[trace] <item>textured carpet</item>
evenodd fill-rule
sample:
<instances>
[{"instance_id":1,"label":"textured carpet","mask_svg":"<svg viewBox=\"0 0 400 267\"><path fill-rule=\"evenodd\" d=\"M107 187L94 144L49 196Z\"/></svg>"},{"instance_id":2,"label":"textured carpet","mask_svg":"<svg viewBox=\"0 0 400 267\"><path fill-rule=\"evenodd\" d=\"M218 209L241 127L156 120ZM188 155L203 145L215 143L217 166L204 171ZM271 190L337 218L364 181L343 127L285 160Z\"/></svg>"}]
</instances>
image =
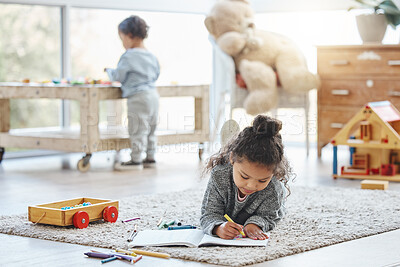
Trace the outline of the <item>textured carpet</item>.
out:
<instances>
[{"instance_id":1,"label":"textured carpet","mask_svg":"<svg viewBox=\"0 0 400 267\"><path fill-rule=\"evenodd\" d=\"M225 265L238 266L262 262L338 243L400 228L400 201L399 192L389 191L379 191L322 187L316 188L297 187L292 187L292 195L288 197L287 206L288 213L285 218L271 234L270 240L267 248L245 247L236 248L232 247L215 247L193 248L174 247L164 248L148 248L149 250L167 252L176 258ZM120 200L120 213L118 221L114 224L100 222L90 223L87 229L76 229L72 227L58 227L28 223L26 214L17 216L0 216L0 232L2 233L107 248L128 248L127 238L135 222L121 223L123 219L138 216L142 219L137 221L139 229L156 229L156 225L161 215L166 211L166 219L180 219L185 223L198 225L203 189L198 189L165 194L137 196Z\"/></svg>"}]
</instances>

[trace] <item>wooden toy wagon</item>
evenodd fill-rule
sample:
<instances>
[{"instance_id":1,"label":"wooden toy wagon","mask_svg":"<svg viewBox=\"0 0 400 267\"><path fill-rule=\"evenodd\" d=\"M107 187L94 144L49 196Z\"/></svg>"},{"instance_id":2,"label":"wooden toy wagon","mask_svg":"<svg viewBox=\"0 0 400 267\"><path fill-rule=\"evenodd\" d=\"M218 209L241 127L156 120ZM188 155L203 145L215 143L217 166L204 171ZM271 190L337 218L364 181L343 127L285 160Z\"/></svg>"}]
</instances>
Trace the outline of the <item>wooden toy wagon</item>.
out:
<instances>
[{"instance_id":1,"label":"wooden toy wagon","mask_svg":"<svg viewBox=\"0 0 400 267\"><path fill-rule=\"evenodd\" d=\"M90 221L97 221L103 219L108 222L114 223L118 217L118 208L119 204L118 201L90 198L77 198L68 200L32 206L28 206L28 211L29 221L36 223L55 225L60 226L66 226L73 225L78 228L82 229L87 227Z\"/></svg>"}]
</instances>

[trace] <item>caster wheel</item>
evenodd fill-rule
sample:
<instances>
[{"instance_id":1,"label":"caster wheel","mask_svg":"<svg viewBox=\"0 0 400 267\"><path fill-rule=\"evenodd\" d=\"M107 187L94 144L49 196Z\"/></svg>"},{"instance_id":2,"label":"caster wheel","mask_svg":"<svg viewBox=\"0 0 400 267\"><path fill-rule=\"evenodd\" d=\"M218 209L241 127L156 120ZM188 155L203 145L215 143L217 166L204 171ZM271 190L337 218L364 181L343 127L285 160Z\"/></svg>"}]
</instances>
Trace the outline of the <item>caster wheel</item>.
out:
<instances>
[{"instance_id":1,"label":"caster wheel","mask_svg":"<svg viewBox=\"0 0 400 267\"><path fill-rule=\"evenodd\" d=\"M108 222L115 223L113 222L117 221L118 215L118 211L116 207L112 206L107 206L103 211L103 219Z\"/></svg>"},{"instance_id":2,"label":"caster wheel","mask_svg":"<svg viewBox=\"0 0 400 267\"><path fill-rule=\"evenodd\" d=\"M204 150L203 148L199 148L198 151L198 155L200 160L202 160L202 157Z\"/></svg>"},{"instance_id":3,"label":"caster wheel","mask_svg":"<svg viewBox=\"0 0 400 267\"><path fill-rule=\"evenodd\" d=\"M85 165L85 161L86 160L82 159L78 161L77 165L77 169L81 172L87 172L90 168L90 164L88 161Z\"/></svg>"},{"instance_id":4,"label":"caster wheel","mask_svg":"<svg viewBox=\"0 0 400 267\"><path fill-rule=\"evenodd\" d=\"M75 213L73 217L73 223L76 228L82 229L87 227L89 223L89 216L87 212L83 211L79 211Z\"/></svg>"},{"instance_id":5,"label":"caster wheel","mask_svg":"<svg viewBox=\"0 0 400 267\"><path fill-rule=\"evenodd\" d=\"M2 147L0 147L0 164L2 162L5 151L6 150Z\"/></svg>"},{"instance_id":6,"label":"caster wheel","mask_svg":"<svg viewBox=\"0 0 400 267\"><path fill-rule=\"evenodd\" d=\"M202 156L204 151L204 143L200 142L202 143L199 143L198 148L198 154L200 162L202 160Z\"/></svg>"}]
</instances>

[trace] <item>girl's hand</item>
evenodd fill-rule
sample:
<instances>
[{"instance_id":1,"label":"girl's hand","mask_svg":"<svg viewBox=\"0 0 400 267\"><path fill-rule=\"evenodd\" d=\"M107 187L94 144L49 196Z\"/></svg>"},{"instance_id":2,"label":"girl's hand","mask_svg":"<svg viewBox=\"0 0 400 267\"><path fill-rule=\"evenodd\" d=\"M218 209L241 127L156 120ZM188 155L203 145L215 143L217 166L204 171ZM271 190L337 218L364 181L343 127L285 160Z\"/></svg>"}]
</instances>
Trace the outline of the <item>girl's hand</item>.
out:
<instances>
[{"instance_id":1,"label":"girl's hand","mask_svg":"<svg viewBox=\"0 0 400 267\"><path fill-rule=\"evenodd\" d=\"M214 230L216 235L223 239L232 239L241 234L240 233L240 232L243 228L244 227L236 223L230 222L229 221L217 226L216 226Z\"/></svg>"},{"instance_id":2,"label":"girl's hand","mask_svg":"<svg viewBox=\"0 0 400 267\"><path fill-rule=\"evenodd\" d=\"M263 232L260 228L260 227L255 224L249 224L244 227L244 232L246 235L248 237L255 240L264 240L268 238L268 236L264 233Z\"/></svg>"}]
</instances>

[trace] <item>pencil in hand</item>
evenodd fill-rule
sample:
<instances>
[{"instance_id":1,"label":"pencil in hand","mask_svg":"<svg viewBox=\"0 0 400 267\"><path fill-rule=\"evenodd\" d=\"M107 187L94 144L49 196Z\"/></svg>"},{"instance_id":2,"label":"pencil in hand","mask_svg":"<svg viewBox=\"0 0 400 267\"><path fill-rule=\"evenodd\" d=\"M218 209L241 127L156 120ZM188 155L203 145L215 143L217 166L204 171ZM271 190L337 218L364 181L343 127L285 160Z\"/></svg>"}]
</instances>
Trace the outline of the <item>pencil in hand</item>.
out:
<instances>
[{"instance_id":1,"label":"pencil in hand","mask_svg":"<svg viewBox=\"0 0 400 267\"><path fill-rule=\"evenodd\" d=\"M226 213L224 216L229 222L235 223ZM239 231L242 236L245 237L245 235L243 231L244 230L241 230Z\"/></svg>"}]
</instances>

